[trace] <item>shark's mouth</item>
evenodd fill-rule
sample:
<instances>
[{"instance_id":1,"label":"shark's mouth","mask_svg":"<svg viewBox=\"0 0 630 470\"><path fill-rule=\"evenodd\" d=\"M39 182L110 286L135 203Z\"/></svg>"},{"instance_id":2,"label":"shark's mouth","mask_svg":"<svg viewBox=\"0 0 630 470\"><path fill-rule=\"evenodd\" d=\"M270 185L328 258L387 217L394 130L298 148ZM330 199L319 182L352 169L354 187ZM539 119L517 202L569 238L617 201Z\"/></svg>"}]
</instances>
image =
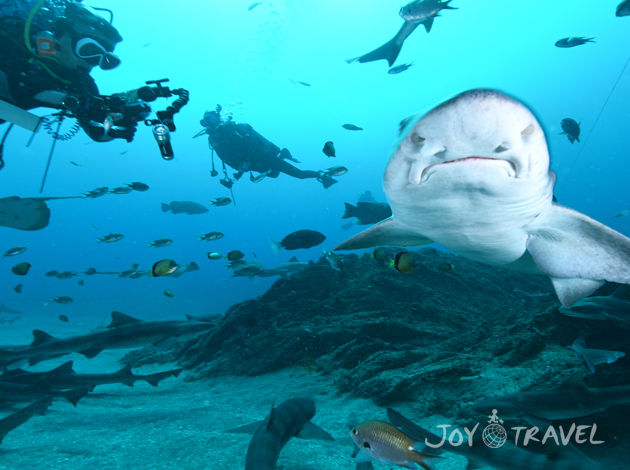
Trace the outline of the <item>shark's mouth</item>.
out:
<instances>
[{"instance_id":1,"label":"shark's mouth","mask_svg":"<svg viewBox=\"0 0 630 470\"><path fill-rule=\"evenodd\" d=\"M517 173L516 166L514 163L508 160L495 158L475 156L469 156L471 157L466 157L447 161L431 165L423 169L420 179L416 184L424 182L430 177L429 170L438 166L447 164L467 162L480 161L484 160L489 161L504 162L509 164L509 168L507 171L509 177L515 177Z\"/></svg>"}]
</instances>

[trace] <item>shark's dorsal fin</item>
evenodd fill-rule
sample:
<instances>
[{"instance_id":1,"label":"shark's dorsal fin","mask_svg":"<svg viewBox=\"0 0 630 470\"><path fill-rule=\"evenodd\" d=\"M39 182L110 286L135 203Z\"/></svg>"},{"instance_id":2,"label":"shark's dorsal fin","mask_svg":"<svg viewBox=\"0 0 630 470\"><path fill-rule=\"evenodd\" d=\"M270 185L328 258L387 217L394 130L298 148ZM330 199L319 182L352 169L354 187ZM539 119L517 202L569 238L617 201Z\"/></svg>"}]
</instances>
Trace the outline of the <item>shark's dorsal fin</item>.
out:
<instances>
[{"instance_id":1,"label":"shark's dorsal fin","mask_svg":"<svg viewBox=\"0 0 630 470\"><path fill-rule=\"evenodd\" d=\"M33 341L30 346L35 346L39 345L44 344L51 341L57 340L58 339L49 334L41 330L33 330L33 337L34 337Z\"/></svg>"},{"instance_id":2,"label":"shark's dorsal fin","mask_svg":"<svg viewBox=\"0 0 630 470\"><path fill-rule=\"evenodd\" d=\"M270 423L271 423L274 411L274 402L272 402L271 409L270 413L269 414L266 418L264 422L264 426L269 430Z\"/></svg>"},{"instance_id":3,"label":"shark's dorsal fin","mask_svg":"<svg viewBox=\"0 0 630 470\"><path fill-rule=\"evenodd\" d=\"M109 328L114 328L126 325L137 323L142 321L142 320L132 317L121 312L116 311L112 311L111 315L112 321L108 327Z\"/></svg>"},{"instance_id":4,"label":"shark's dorsal fin","mask_svg":"<svg viewBox=\"0 0 630 470\"><path fill-rule=\"evenodd\" d=\"M297 258L295 257L297 256L293 256L289 261L289 262L294 263L299 262Z\"/></svg>"},{"instance_id":5,"label":"shark's dorsal fin","mask_svg":"<svg viewBox=\"0 0 630 470\"><path fill-rule=\"evenodd\" d=\"M66 374L76 374L76 373L73 368L73 361L68 361L54 369L46 373L47 375Z\"/></svg>"},{"instance_id":6,"label":"shark's dorsal fin","mask_svg":"<svg viewBox=\"0 0 630 470\"><path fill-rule=\"evenodd\" d=\"M558 390L567 389L584 388L588 388L583 382L583 380L585 373L584 371L578 371L572 375L569 379L557 388Z\"/></svg>"}]
</instances>

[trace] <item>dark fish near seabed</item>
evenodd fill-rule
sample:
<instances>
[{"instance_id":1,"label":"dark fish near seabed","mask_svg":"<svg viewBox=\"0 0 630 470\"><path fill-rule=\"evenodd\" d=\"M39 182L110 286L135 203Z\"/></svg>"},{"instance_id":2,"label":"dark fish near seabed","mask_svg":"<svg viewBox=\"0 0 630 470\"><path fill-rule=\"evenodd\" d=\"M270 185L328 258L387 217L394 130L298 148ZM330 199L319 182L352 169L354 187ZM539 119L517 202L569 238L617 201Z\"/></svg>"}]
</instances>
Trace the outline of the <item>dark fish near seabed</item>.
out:
<instances>
[{"instance_id":1,"label":"dark fish near seabed","mask_svg":"<svg viewBox=\"0 0 630 470\"><path fill-rule=\"evenodd\" d=\"M17 293L22 293L23 287L23 285L22 284L18 284L12 289Z\"/></svg>"},{"instance_id":2,"label":"dark fish near seabed","mask_svg":"<svg viewBox=\"0 0 630 470\"><path fill-rule=\"evenodd\" d=\"M218 240L224 237L224 234L220 232L211 232L204 235L198 237L200 242L201 241L213 241Z\"/></svg>"},{"instance_id":3,"label":"dark fish near seabed","mask_svg":"<svg viewBox=\"0 0 630 470\"><path fill-rule=\"evenodd\" d=\"M51 297L49 300L59 304L68 304L73 303L73 299L71 297L65 296L61 296L59 297Z\"/></svg>"},{"instance_id":4,"label":"dark fish near seabed","mask_svg":"<svg viewBox=\"0 0 630 470\"><path fill-rule=\"evenodd\" d=\"M253 434L246 456L245 470L277 470L281 468L277 466L277 460L282 449L293 436L303 439L313 439L335 441L331 435L311 422L316 410L314 400L303 398L293 398L285 401L276 407L272 407L270 414L264 420L227 431L233 433L242 433Z\"/></svg>"},{"instance_id":5,"label":"dark fish near seabed","mask_svg":"<svg viewBox=\"0 0 630 470\"><path fill-rule=\"evenodd\" d=\"M630 212L627 210L622 210L624 211L617 212L617 213L613 215L613 218L617 218L627 216Z\"/></svg>"},{"instance_id":6,"label":"dark fish near seabed","mask_svg":"<svg viewBox=\"0 0 630 470\"><path fill-rule=\"evenodd\" d=\"M32 264L23 262L24 263L19 263L11 269L12 273L16 275L22 276L26 275L29 271L31 267L31 265Z\"/></svg>"},{"instance_id":7,"label":"dark fish near seabed","mask_svg":"<svg viewBox=\"0 0 630 470\"><path fill-rule=\"evenodd\" d=\"M84 274L89 275L93 275L97 273L96 269L94 268L88 268L85 272Z\"/></svg>"},{"instance_id":8,"label":"dark fish near seabed","mask_svg":"<svg viewBox=\"0 0 630 470\"><path fill-rule=\"evenodd\" d=\"M245 256L242 252L238 250L236 250L229 252L226 256L226 258L230 261L236 261L240 260Z\"/></svg>"},{"instance_id":9,"label":"dark fish near seabed","mask_svg":"<svg viewBox=\"0 0 630 470\"><path fill-rule=\"evenodd\" d=\"M207 255L208 259L213 260L218 260L223 258L223 255L219 254L221 253L213 252L208 252Z\"/></svg>"},{"instance_id":10,"label":"dark fish near seabed","mask_svg":"<svg viewBox=\"0 0 630 470\"><path fill-rule=\"evenodd\" d=\"M375 249L373 253L369 255L371 256L370 257L379 262L383 263L389 260L390 259L384 250L380 249Z\"/></svg>"},{"instance_id":11,"label":"dark fish near seabed","mask_svg":"<svg viewBox=\"0 0 630 470\"><path fill-rule=\"evenodd\" d=\"M81 281L80 279L77 283L78 285L83 286L85 283L83 279Z\"/></svg>"},{"instance_id":12,"label":"dark fish near seabed","mask_svg":"<svg viewBox=\"0 0 630 470\"><path fill-rule=\"evenodd\" d=\"M340 256L333 252L328 250L323 250L322 253L324 256L328 261L333 269L339 272L342 272L343 268L342 260Z\"/></svg>"},{"instance_id":13,"label":"dark fish near seabed","mask_svg":"<svg viewBox=\"0 0 630 470\"><path fill-rule=\"evenodd\" d=\"M185 273L190 272L198 271L199 269L198 265L194 262L190 262L189 264L180 265L171 259L166 259L157 262L153 265L152 269L148 271L147 275L154 277L168 276L173 277L178 277ZM128 277L135 279L141 276L143 273L134 273Z\"/></svg>"},{"instance_id":14,"label":"dark fish near seabed","mask_svg":"<svg viewBox=\"0 0 630 470\"><path fill-rule=\"evenodd\" d=\"M441 10L446 9L458 9L448 5L453 0L448 0L444 2L437 0L415 0L400 8L399 14L404 20L422 23L424 23L428 33L430 31L433 19L438 16Z\"/></svg>"},{"instance_id":15,"label":"dark fish near seabed","mask_svg":"<svg viewBox=\"0 0 630 470\"><path fill-rule=\"evenodd\" d=\"M46 273L45 274L46 277L56 277L56 276L59 272L55 270L52 270Z\"/></svg>"},{"instance_id":16,"label":"dark fish near seabed","mask_svg":"<svg viewBox=\"0 0 630 470\"><path fill-rule=\"evenodd\" d=\"M57 279L62 280L69 279L73 277L78 276L79 273L77 273L69 271L65 271L63 272L58 272L55 276Z\"/></svg>"},{"instance_id":17,"label":"dark fish near seabed","mask_svg":"<svg viewBox=\"0 0 630 470\"><path fill-rule=\"evenodd\" d=\"M561 127L564 131L560 135L567 135L569 140L573 145L574 141L580 142L579 138L580 132L580 124L582 123L577 123L574 119L570 118L566 118L561 121Z\"/></svg>"},{"instance_id":18,"label":"dark fish near seabed","mask_svg":"<svg viewBox=\"0 0 630 470\"><path fill-rule=\"evenodd\" d=\"M123 187L114 188L114 189L108 192L111 194L119 194L117 195L127 194L131 192L132 192L133 189L131 187L127 186L123 186Z\"/></svg>"},{"instance_id":19,"label":"dark fish near seabed","mask_svg":"<svg viewBox=\"0 0 630 470\"><path fill-rule=\"evenodd\" d=\"M109 189L108 187L100 187L93 190L86 192L88 193L83 193L83 197L86 198L95 198L100 197L108 193Z\"/></svg>"},{"instance_id":20,"label":"dark fish near seabed","mask_svg":"<svg viewBox=\"0 0 630 470\"><path fill-rule=\"evenodd\" d=\"M262 5L263 2L254 2L256 3L252 3L248 8L248 11L252 11L256 6L261 5Z\"/></svg>"},{"instance_id":21,"label":"dark fish near seabed","mask_svg":"<svg viewBox=\"0 0 630 470\"><path fill-rule=\"evenodd\" d=\"M173 298L174 296L173 292L169 289L166 289L163 293L163 295L169 298Z\"/></svg>"},{"instance_id":22,"label":"dark fish near seabed","mask_svg":"<svg viewBox=\"0 0 630 470\"><path fill-rule=\"evenodd\" d=\"M341 218L344 219L353 217L357 218L354 223L357 225L375 224L392 216L392 210L388 203L380 203L358 202L356 207L349 203L345 203L345 211Z\"/></svg>"},{"instance_id":23,"label":"dark fish near seabed","mask_svg":"<svg viewBox=\"0 0 630 470\"><path fill-rule=\"evenodd\" d=\"M327 238L319 232L311 230L299 230L288 235L280 242L269 238L270 243L273 251L277 255L280 251L283 248L289 251L299 249L307 249L320 244Z\"/></svg>"},{"instance_id":24,"label":"dark fish near seabed","mask_svg":"<svg viewBox=\"0 0 630 470\"><path fill-rule=\"evenodd\" d=\"M616 15L617 17L621 17L630 16L630 0L624 0L617 6L616 11Z\"/></svg>"},{"instance_id":25,"label":"dark fish near seabed","mask_svg":"<svg viewBox=\"0 0 630 470\"><path fill-rule=\"evenodd\" d=\"M323 153L329 157L336 157L334 145L332 141L327 141L322 149Z\"/></svg>"},{"instance_id":26,"label":"dark fish near seabed","mask_svg":"<svg viewBox=\"0 0 630 470\"><path fill-rule=\"evenodd\" d=\"M311 87L311 85L305 82L302 82L298 81L297 83L301 84L302 85L307 87Z\"/></svg>"},{"instance_id":27,"label":"dark fish near seabed","mask_svg":"<svg viewBox=\"0 0 630 470\"><path fill-rule=\"evenodd\" d=\"M593 38L575 37L569 37L558 40L555 44L555 46L561 48L570 48L582 45L590 42L594 43Z\"/></svg>"},{"instance_id":28,"label":"dark fish near seabed","mask_svg":"<svg viewBox=\"0 0 630 470\"><path fill-rule=\"evenodd\" d=\"M70 161L71 164L75 166L81 167L82 165L77 163L73 161Z\"/></svg>"},{"instance_id":29,"label":"dark fish near seabed","mask_svg":"<svg viewBox=\"0 0 630 470\"><path fill-rule=\"evenodd\" d=\"M441 272L447 272L451 271L454 267L454 265L450 263L443 263L437 266L437 270Z\"/></svg>"},{"instance_id":30,"label":"dark fish near seabed","mask_svg":"<svg viewBox=\"0 0 630 470\"><path fill-rule=\"evenodd\" d=\"M104 242L105 243L112 243L120 241L125 236L121 234L117 234L111 233L110 234L99 238L97 237L98 243Z\"/></svg>"},{"instance_id":31,"label":"dark fish near seabed","mask_svg":"<svg viewBox=\"0 0 630 470\"><path fill-rule=\"evenodd\" d=\"M25 247L15 247L6 251L4 254L0 255L0 258L11 257L16 256L25 252L28 249Z\"/></svg>"},{"instance_id":32,"label":"dark fish near seabed","mask_svg":"<svg viewBox=\"0 0 630 470\"><path fill-rule=\"evenodd\" d=\"M209 209L202 205L198 203L190 201L174 201L169 204L162 203L161 208L163 212L171 211L174 215L175 214L185 213L189 215L194 215L209 212Z\"/></svg>"},{"instance_id":33,"label":"dark fish near seabed","mask_svg":"<svg viewBox=\"0 0 630 470\"><path fill-rule=\"evenodd\" d=\"M148 247L165 247L169 245L173 242L171 239L166 238L162 238L154 241L147 244Z\"/></svg>"},{"instance_id":34,"label":"dark fish near seabed","mask_svg":"<svg viewBox=\"0 0 630 470\"><path fill-rule=\"evenodd\" d=\"M403 64L393 67L388 70L388 74L398 74L403 72L407 70L412 66L415 64L413 63L409 63L411 64Z\"/></svg>"},{"instance_id":35,"label":"dark fish near seabed","mask_svg":"<svg viewBox=\"0 0 630 470\"><path fill-rule=\"evenodd\" d=\"M226 197L220 197L210 201L211 204L215 206L224 206L228 205L232 202L230 198Z\"/></svg>"},{"instance_id":36,"label":"dark fish near seabed","mask_svg":"<svg viewBox=\"0 0 630 470\"><path fill-rule=\"evenodd\" d=\"M415 470L421 467L427 470L435 470L425 460L440 458L441 457L422 453L418 450L425 447L424 442L413 439L387 422L375 420L371 420L355 424L350 431L350 435L359 450L355 458L357 464L369 462L374 460Z\"/></svg>"},{"instance_id":37,"label":"dark fish near seabed","mask_svg":"<svg viewBox=\"0 0 630 470\"><path fill-rule=\"evenodd\" d=\"M399 272L407 274L411 273L414 269L414 260L412 254L408 252L400 252L395 255L393 262L393 267Z\"/></svg>"},{"instance_id":38,"label":"dark fish near seabed","mask_svg":"<svg viewBox=\"0 0 630 470\"><path fill-rule=\"evenodd\" d=\"M351 124L345 124L341 127L347 130L356 131L360 131L364 129L355 125Z\"/></svg>"},{"instance_id":39,"label":"dark fish near seabed","mask_svg":"<svg viewBox=\"0 0 630 470\"><path fill-rule=\"evenodd\" d=\"M150 189L149 186L144 183L140 182L133 182L129 184L126 185L129 187L133 190L137 191L142 192L146 191Z\"/></svg>"},{"instance_id":40,"label":"dark fish near seabed","mask_svg":"<svg viewBox=\"0 0 630 470\"><path fill-rule=\"evenodd\" d=\"M65 322L69 322L69 318L65 315L59 315L58 318L60 321Z\"/></svg>"}]
</instances>

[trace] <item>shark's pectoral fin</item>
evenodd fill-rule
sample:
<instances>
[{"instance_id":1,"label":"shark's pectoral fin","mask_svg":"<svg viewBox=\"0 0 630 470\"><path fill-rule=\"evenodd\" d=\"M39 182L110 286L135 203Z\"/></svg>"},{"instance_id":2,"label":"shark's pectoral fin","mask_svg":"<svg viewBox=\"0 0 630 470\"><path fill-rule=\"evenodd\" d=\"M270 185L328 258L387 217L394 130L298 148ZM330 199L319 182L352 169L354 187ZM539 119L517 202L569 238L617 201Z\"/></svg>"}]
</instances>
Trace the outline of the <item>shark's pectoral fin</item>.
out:
<instances>
[{"instance_id":1,"label":"shark's pectoral fin","mask_svg":"<svg viewBox=\"0 0 630 470\"><path fill-rule=\"evenodd\" d=\"M427 33L429 33L431 29L433 24L434 18L430 18L421 23L423 24L425 28Z\"/></svg>"},{"instance_id":2,"label":"shark's pectoral fin","mask_svg":"<svg viewBox=\"0 0 630 470\"><path fill-rule=\"evenodd\" d=\"M400 226L395 219L391 218L383 221L345 241L333 249L336 250L353 250L385 245L398 246L418 246L433 243L433 241L419 234L410 231Z\"/></svg>"},{"instance_id":3,"label":"shark's pectoral fin","mask_svg":"<svg viewBox=\"0 0 630 470\"><path fill-rule=\"evenodd\" d=\"M540 215L530 227L530 232L527 242L527 249L537 265L542 271L551 276L563 305L568 306L588 294L575 298L581 292L593 291L602 284L603 280L625 284L630 284L630 239L594 220L573 210L554 204L550 210ZM558 287L566 293L564 301L558 291ZM564 278L559 280L553 278Z\"/></svg>"},{"instance_id":4,"label":"shark's pectoral fin","mask_svg":"<svg viewBox=\"0 0 630 470\"><path fill-rule=\"evenodd\" d=\"M304 426L294 437L303 439L320 440L334 441L334 438L328 433L316 425L308 421Z\"/></svg>"},{"instance_id":5,"label":"shark's pectoral fin","mask_svg":"<svg viewBox=\"0 0 630 470\"><path fill-rule=\"evenodd\" d=\"M235 428L226 431L224 432L235 433L255 434L258 429L265 424L266 420L263 420L246 425Z\"/></svg>"},{"instance_id":6,"label":"shark's pectoral fin","mask_svg":"<svg viewBox=\"0 0 630 470\"><path fill-rule=\"evenodd\" d=\"M558 278L550 276L553 285L557 295L562 305L567 308L570 307L580 300L590 295L603 285L605 281L599 281L587 279L578 279Z\"/></svg>"},{"instance_id":7,"label":"shark's pectoral fin","mask_svg":"<svg viewBox=\"0 0 630 470\"><path fill-rule=\"evenodd\" d=\"M90 350L78 351L78 353L84 355L87 359L91 359L97 356L102 350L103 349L88 349Z\"/></svg>"}]
</instances>

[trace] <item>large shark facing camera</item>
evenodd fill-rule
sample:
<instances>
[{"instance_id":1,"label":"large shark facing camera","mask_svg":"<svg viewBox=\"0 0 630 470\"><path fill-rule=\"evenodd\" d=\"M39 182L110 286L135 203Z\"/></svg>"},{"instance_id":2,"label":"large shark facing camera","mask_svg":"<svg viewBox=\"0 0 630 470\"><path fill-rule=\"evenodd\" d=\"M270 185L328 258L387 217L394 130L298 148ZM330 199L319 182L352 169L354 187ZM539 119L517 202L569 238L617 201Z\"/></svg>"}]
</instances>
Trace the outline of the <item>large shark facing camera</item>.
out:
<instances>
[{"instance_id":1,"label":"large shark facing camera","mask_svg":"<svg viewBox=\"0 0 630 470\"><path fill-rule=\"evenodd\" d=\"M549 167L549 155L543 130L533 114L521 103L496 91L472 89L446 101L423 116L415 115L403 121L384 176L384 189L394 215L340 244L335 250L362 249L380 245L417 246L435 242L470 259L502 268L549 276L563 306L567 307L592 293L606 281L630 284L630 239L582 214L552 202L555 174Z\"/></svg>"}]
</instances>

